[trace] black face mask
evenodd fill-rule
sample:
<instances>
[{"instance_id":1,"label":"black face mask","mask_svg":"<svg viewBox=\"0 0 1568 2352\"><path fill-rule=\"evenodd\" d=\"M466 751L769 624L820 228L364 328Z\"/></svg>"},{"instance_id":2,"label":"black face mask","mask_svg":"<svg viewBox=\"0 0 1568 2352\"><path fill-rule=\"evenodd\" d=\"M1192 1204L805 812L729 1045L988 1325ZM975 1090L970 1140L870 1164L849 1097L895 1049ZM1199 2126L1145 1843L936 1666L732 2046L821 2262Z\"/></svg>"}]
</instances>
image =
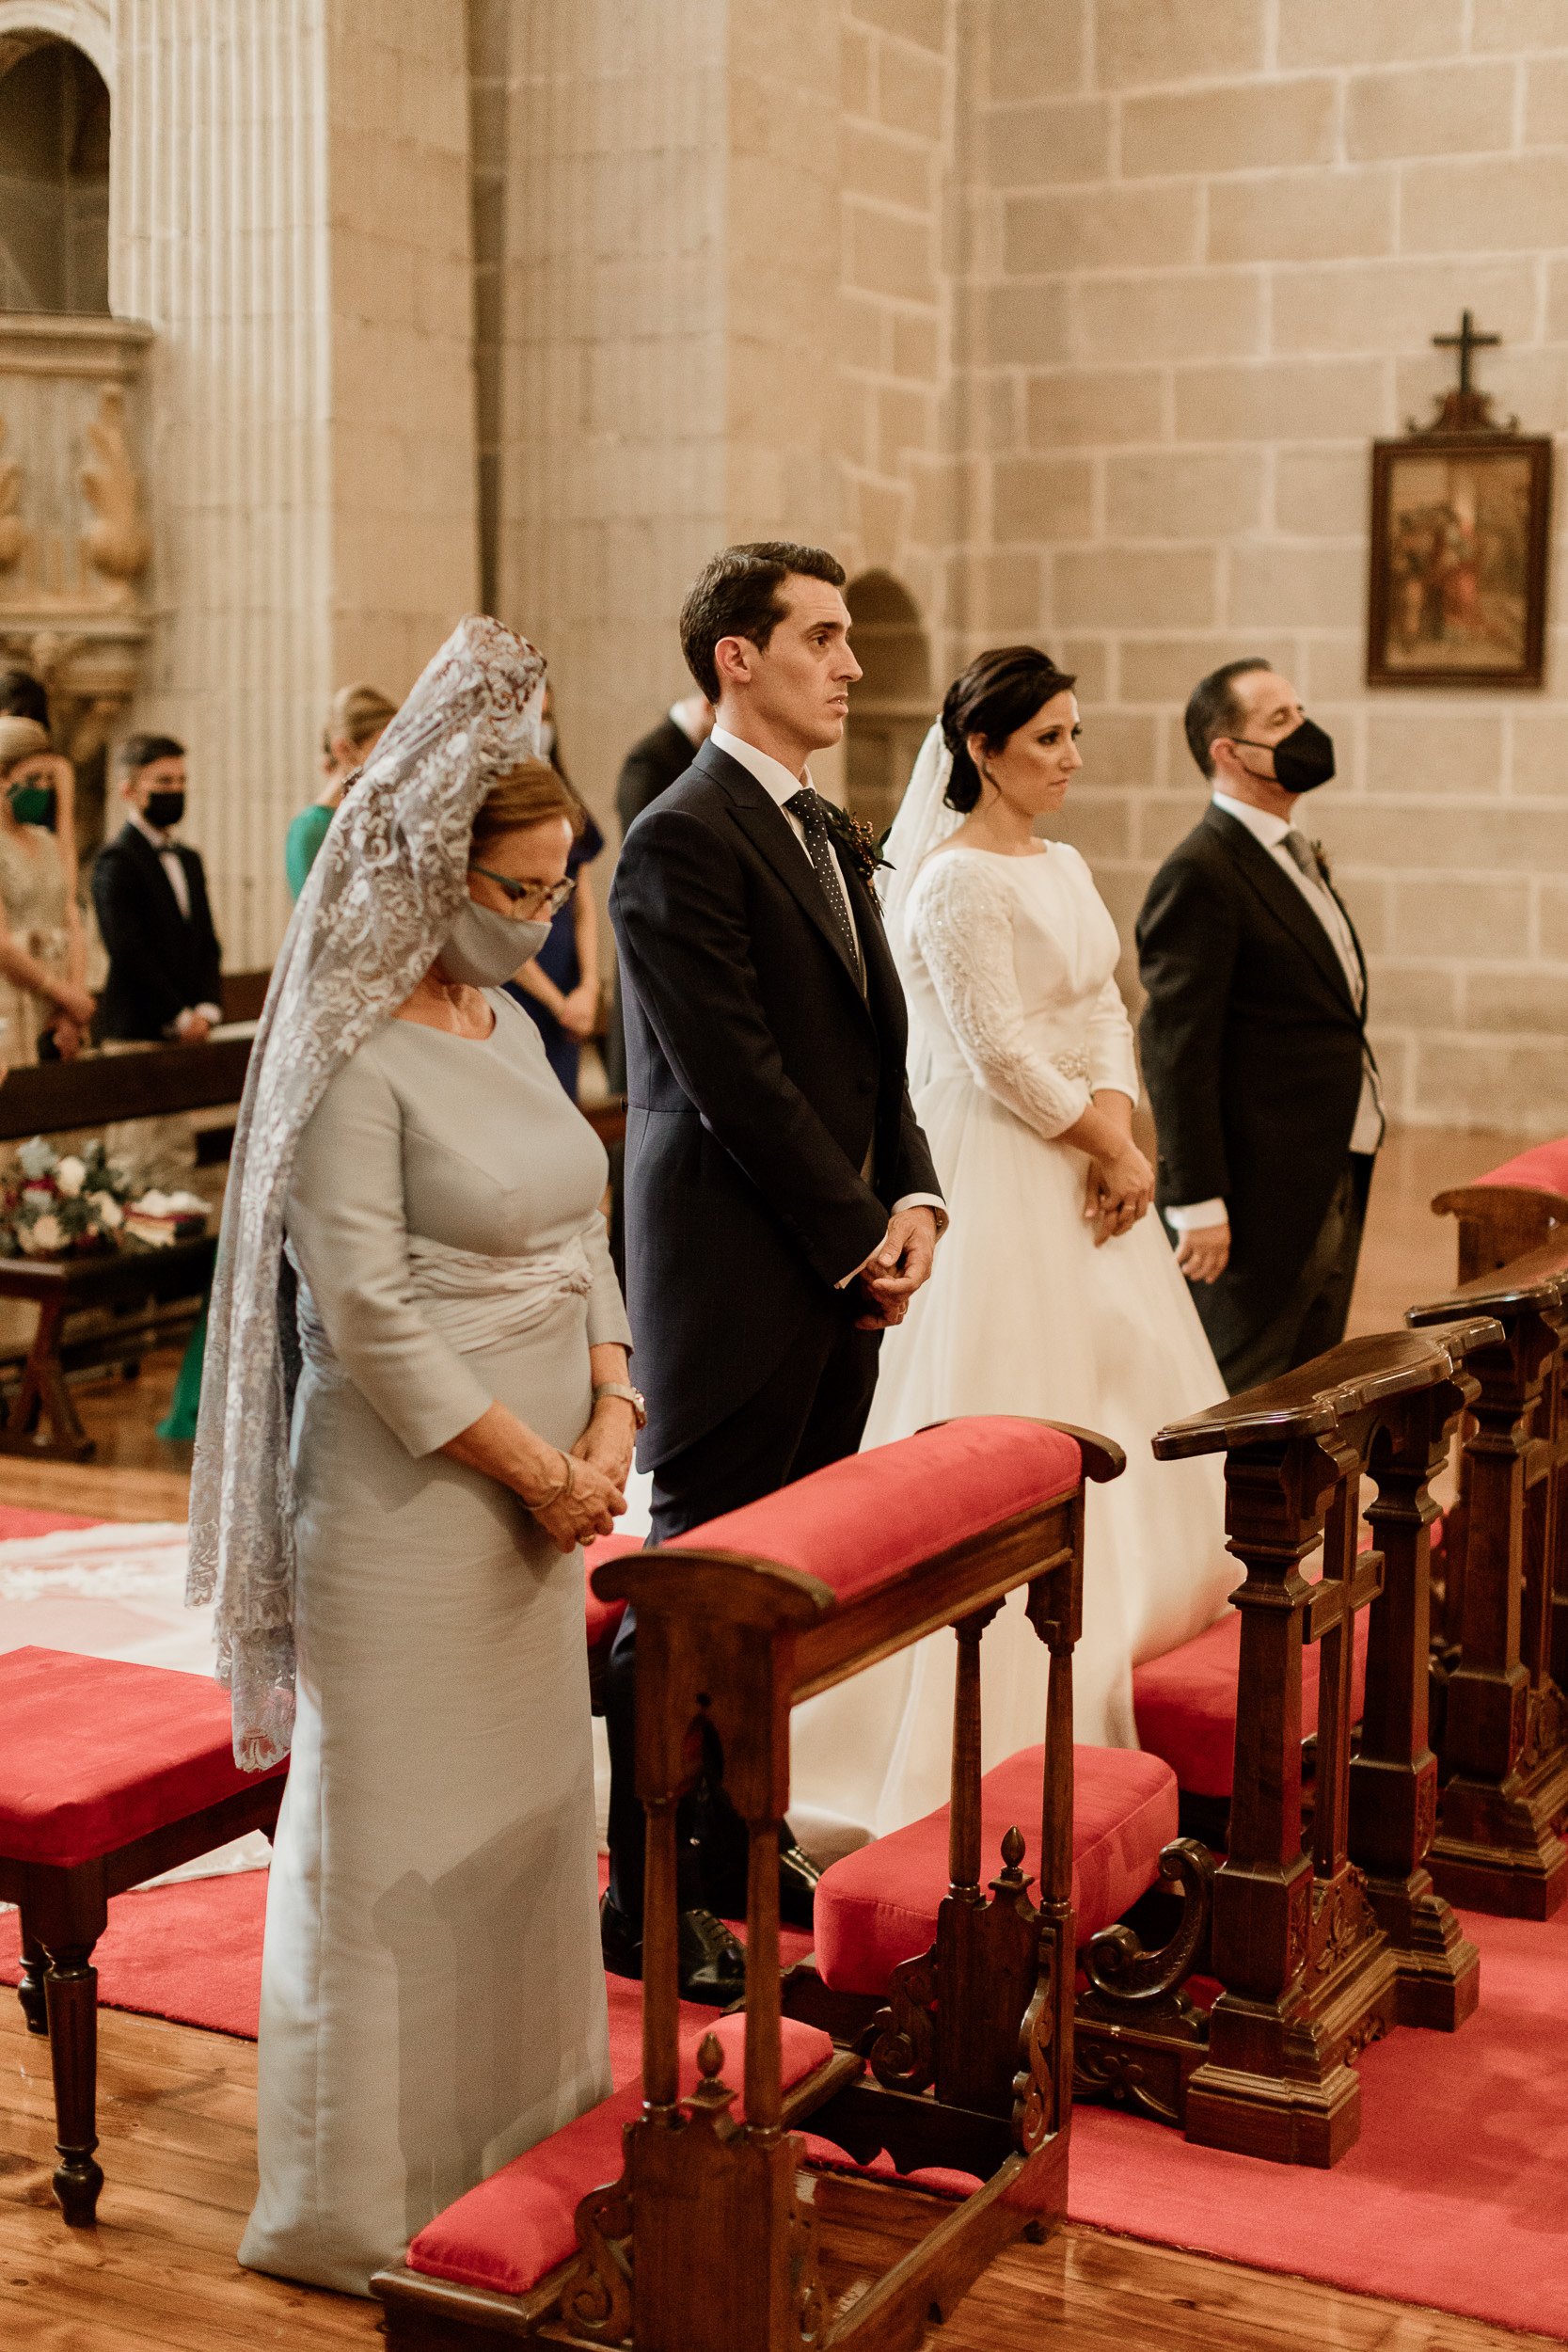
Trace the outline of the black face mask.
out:
<instances>
[{"instance_id":1,"label":"black face mask","mask_svg":"<svg viewBox=\"0 0 1568 2352\"><path fill-rule=\"evenodd\" d=\"M1275 778L1285 791L1299 795L1315 789L1331 780L1336 771L1333 742L1329 735L1309 719L1304 719L1296 727L1273 745L1259 744L1248 739L1233 739L1239 744L1273 753Z\"/></svg>"},{"instance_id":2,"label":"black face mask","mask_svg":"<svg viewBox=\"0 0 1568 2352\"><path fill-rule=\"evenodd\" d=\"M158 831L166 831L180 823L185 811L185 793L177 789L153 789L149 794L143 813L149 824Z\"/></svg>"}]
</instances>

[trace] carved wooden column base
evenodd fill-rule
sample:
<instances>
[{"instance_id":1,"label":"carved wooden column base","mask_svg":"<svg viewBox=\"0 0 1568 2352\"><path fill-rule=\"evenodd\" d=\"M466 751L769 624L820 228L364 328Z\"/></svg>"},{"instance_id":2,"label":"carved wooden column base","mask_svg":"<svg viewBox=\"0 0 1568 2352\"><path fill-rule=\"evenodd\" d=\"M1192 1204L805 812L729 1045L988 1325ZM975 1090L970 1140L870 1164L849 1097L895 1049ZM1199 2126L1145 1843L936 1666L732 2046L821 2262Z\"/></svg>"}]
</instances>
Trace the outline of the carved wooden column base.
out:
<instances>
[{"instance_id":1,"label":"carved wooden column base","mask_svg":"<svg viewBox=\"0 0 1568 2352\"><path fill-rule=\"evenodd\" d=\"M1560 1833L1568 1801L1568 1758L1559 1754L1529 1781L1516 1774L1500 1786L1454 1778L1442 1794L1438 1831L1427 1857L1435 1889L1450 1902L1499 1915L1545 1920L1554 1915L1568 1896L1568 1851Z\"/></svg>"},{"instance_id":2,"label":"carved wooden column base","mask_svg":"<svg viewBox=\"0 0 1568 2352\"><path fill-rule=\"evenodd\" d=\"M1186 2137L1196 2144L1286 2163L1330 2169L1359 2138L1361 2088L1358 2076L1347 2063L1329 2068L1321 2080L1300 2083L1225 2069L1209 2060L1193 2074L1186 2089Z\"/></svg>"},{"instance_id":3,"label":"carved wooden column base","mask_svg":"<svg viewBox=\"0 0 1568 2352\"><path fill-rule=\"evenodd\" d=\"M1423 1867L1398 1881L1367 1876L1365 1892L1394 1955L1397 1981L1396 2023L1435 2030L1453 2031L1475 2012L1480 1995L1480 1953L1465 1937L1449 1903L1435 1893L1430 1872Z\"/></svg>"}]
</instances>

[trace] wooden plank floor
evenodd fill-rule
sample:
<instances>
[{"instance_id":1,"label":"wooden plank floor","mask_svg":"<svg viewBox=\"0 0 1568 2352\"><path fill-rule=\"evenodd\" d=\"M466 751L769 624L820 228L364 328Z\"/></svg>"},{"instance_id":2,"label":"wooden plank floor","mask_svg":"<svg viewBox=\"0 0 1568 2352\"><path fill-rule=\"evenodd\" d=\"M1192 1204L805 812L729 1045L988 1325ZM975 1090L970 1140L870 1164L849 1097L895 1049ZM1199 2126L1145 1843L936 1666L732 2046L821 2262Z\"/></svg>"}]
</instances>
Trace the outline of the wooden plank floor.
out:
<instances>
[{"instance_id":1,"label":"wooden plank floor","mask_svg":"<svg viewBox=\"0 0 1568 2352\"><path fill-rule=\"evenodd\" d=\"M13 1998L0 1989L0 2344L9 2352L323 2352L376 2337L375 2308L243 2273L232 2257L254 2190L254 2045L110 2010L101 2017L100 2123L107 2182L96 2233L67 2232L47 2185L53 2159L47 2044L26 2034ZM1548 2342L1077 2228L1042 2249L1018 2248L1001 2259L929 2344L935 2352L1006 2352L1050 2344L1053 2352L1515 2352ZM173 1359L150 1362L138 1383L103 1382L79 1392L84 1421L101 1444L98 1462L70 1467L0 1457L0 1502L142 1520L184 1516L190 1452L154 1437L177 1369ZM1433 1191L1465 1181L1521 1147L1518 1137L1411 1130L1391 1139L1381 1159L1353 1320L1358 1331L1396 1327L1406 1304L1452 1278L1454 1230L1426 1211ZM863 2184L829 2182L818 2187L827 2280L835 2296L931 2226L928 2201Z\"/></svg>"},{"instance_id":2,"label":"wooden plank floor","mask_svg":"<svg viewBox=\"0 0 1568 2352\"><path fill-rule=\"evenodd\" d=\"M377 2337L375 2307L242 2272L233 2255L254 2191L255 2046L147 2018L103 2012L100 2066L101 2159L107 2176L96 2232L67 2231L48 2189L53 2157L47 2044L26 2033L13 1997L0 1991L0 2342L11 2352L325 2352ZM1545 2352L1546 2341L1085 2230L1070 2229L1042 2249L1020 2246L1002 2257L927 2344L936 2352L1016 2352L1037 2345L1064 2352ZM919 2238L946 2209L919 2197L852 2181L817 2184L826 2284L835 2299Z\"/></svg>"}]
</instances>

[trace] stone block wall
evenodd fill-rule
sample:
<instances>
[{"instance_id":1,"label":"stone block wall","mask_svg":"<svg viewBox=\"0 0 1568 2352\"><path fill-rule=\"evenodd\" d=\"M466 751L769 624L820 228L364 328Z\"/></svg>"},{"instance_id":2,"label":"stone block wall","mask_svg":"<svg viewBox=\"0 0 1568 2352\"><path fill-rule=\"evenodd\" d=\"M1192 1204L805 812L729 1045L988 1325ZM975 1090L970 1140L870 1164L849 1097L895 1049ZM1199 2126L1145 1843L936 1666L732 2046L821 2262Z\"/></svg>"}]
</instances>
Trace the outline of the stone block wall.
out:
<instances>
[{"instance_id":1,"label":"stone block wall","mask_svg":"<svg viewBox=\"0 0 1568 2352\"><path fill-rule=\"evenodd\" d=\"M968 363L951 654L1027 630L1080 671L1086 768L1063 826L1091 858L1126 936L1151 868L1202 811L1205 789L1180 739L1180 707L1193 681L1219 660L1256 650L1286 669L1338 744L1341 776L1311 808L1370 953L1376 1038L1398 1117L1562 1131L1568 1111L1568 488L1560 478L1545 691L1368 690L1363 683L1370 440L1428 414L1453 364L1428 342L1467 306L1505 344L1477 358L1478 380L1528 430L1568 437L1568 6L1542 0L975 0L962 65L969 147L961 358Z\"/></svg>"}]
</instances>

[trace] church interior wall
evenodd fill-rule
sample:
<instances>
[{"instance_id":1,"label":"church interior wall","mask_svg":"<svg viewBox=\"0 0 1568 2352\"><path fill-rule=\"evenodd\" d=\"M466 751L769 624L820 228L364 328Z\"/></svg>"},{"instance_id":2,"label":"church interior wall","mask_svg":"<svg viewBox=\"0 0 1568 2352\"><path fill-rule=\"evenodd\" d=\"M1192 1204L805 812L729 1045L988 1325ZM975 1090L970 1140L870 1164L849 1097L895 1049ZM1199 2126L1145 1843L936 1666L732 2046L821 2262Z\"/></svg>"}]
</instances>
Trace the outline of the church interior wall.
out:
<instances>
[{"instance_id":1,"label":"church interior wall","mask_svg":"<svg viewBox=\"0 0 1568 2352\"><path fill-rule=\"evenodd\" d=\"M1290 673L1338 745L1340 775L1313 814L1370 952L1374 1030L1394 1112L1404 1120L1558 1126L1568 1076L1568 504L1558 491L1550 641L1544 691L1370 690L1363 684L1370 438L1400 434L1453 378L1453 357L1430 345L1468 306L1503 346L1477 354L1477 381L1529 431L1568 435L1568 13L1514 0L1424 0L1418 8L1347 0L1210 0L1196 9L1132 0L996 0L972 14L977 105L969 254L974 497L968 503L969 646L1032 630L1081 675L1087 764L1062 827L1088 854L1127 938L1148 874L1202 810L1202 787L1180 734L1180 705L1198 675L1229 656L1259 651Z\"/></svg>"},{"instance_id":2,"label":"church interior wall","mask_svg":"<svg viewBox=\"0 0 1568 2352\"><path fill-rule=\"evenodd\" d=\"M105 62L113 98L111 303L154 329L145 389L155 629L133 717L187 739L198 782L191 826L208 857L232 964L265 961L288 914L276 845L314 784L317 727L330 688L360 675L400 694L457 612L483 599L549 650L569 765L603 817L623 750L686 685L673 628L683 587L712 545L767 532L820 538L910 596L938 685L983 644L1033 635L1080 674L1089 766L1065 822L1093 862L1126 936L1151 867L1202 807L1178 723L1187 687L1213 660L1256 649L1287 668L1339 744L1341 771L1320 822L1371 953L1375 1025L1400 1116L1549 1122L1568 1074L1568 804L1563 787L1568 504L1560 492L1544 691L1368 690L1363 683L1370 440L1427 411L1453 367L1428 341L1468 307L1504 343L1478 356L1479 381L1530 431L1568 432L1568 23L1534 0L1206 0L1196 8L1136 0L665 0L653 11L604 0L277 0L277 6L38 0L34 12Z\"/></svg>"}]
</instances>

